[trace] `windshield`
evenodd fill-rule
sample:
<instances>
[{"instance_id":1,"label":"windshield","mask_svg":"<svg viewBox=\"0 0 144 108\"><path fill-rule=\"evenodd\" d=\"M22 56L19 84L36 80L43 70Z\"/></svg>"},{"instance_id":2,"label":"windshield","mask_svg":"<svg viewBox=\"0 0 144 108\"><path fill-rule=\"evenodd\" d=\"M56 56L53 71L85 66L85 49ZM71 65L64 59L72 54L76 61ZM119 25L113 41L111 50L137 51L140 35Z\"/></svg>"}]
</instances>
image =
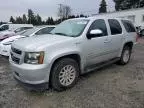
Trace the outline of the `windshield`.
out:
<instances>
[{"instance_id":1,"label":"windshield","mask_svg":"<svg viewBox=\"0 0 144 108\"><path fill-rule=\"evenodd\" d=\"M54 34L67 36L72 37L76 37L80 35L81 35L81 34L86 26L89 20L81 19L77 19L75 20L69 20L65 21L58 25L55 29L51 31L51 34Z\"/></svg>"},{"instance_id":2,"label":"windshield","mask_svg":"<svg viewBox=\"0 0 144 108\"><path fill-rule=\"evenodd\" d=\"M38 28L32 28L34 29L29 29L19 35L28 36L32 34L38 30Z\"/></svg>"}]
</instances>

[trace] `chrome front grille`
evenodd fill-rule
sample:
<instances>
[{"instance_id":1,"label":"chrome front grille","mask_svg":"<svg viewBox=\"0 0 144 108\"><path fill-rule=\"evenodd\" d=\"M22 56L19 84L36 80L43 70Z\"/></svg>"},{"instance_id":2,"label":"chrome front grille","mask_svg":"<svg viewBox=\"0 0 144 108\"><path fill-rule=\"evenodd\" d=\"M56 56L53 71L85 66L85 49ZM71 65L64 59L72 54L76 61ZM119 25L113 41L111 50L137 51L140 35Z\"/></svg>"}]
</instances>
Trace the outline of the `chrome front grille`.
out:
<instances>
[{"instance_id":1,"label":"chrome front grille","mask_svg":"<svg viewBox=\"0 0 144 108\"><path fill-rule=\"evenodd\" d=\"M11 48L11 53L10 53L11 55L11 59L14 63L19 64L21 64L23 59L23 55L22 51L16 48L12 47Z\"/></svg>"},{"instance_id":2,"label":"chrome front grille","mask_svg":"<svg viewBox=\"0 0 144 108\"><path fill-rule=\"evenodd\" d=\"M13 52L20 55L22 54L22 51L18 49L11 47L12 52Z\"/></svg>"},{"instance_id":3,"label":"chrome front grille","mask_svg":"<svg viewBox=\"0 0 144 108\"><path fill-rule=\"evenodd\" d=\"M11 53L11 57L12 61L16 63L16 64L20 64L20 59L16 57Z\"/></svg>"}]
</instances>

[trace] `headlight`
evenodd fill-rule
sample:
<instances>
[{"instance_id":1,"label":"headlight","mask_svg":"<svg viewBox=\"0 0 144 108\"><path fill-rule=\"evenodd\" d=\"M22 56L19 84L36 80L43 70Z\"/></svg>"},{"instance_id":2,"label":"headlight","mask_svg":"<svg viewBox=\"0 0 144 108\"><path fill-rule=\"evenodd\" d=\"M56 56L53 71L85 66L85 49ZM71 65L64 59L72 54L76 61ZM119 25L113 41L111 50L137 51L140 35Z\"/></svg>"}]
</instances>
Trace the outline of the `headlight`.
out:
<instances>
[{"instance_id":1,"label":"headlight","mask_svg":"<svg viewBox=\"0 0 144 108\"><path fill-rule=\"evenodd\" d=\"M3 43L3 45L10 45L15 41L8 41L10 42Z\"/></svg>"},{"instance_id":2,"label":"headlight","mask_svg":"<svg viewBox=\"0 0 144 108\"><path fill-rule=\"evenodd\" d=\"M26 52L25 54L24 63L31 64L43 64L44 56L44 52Z\"/></svg>"}]
</instances>

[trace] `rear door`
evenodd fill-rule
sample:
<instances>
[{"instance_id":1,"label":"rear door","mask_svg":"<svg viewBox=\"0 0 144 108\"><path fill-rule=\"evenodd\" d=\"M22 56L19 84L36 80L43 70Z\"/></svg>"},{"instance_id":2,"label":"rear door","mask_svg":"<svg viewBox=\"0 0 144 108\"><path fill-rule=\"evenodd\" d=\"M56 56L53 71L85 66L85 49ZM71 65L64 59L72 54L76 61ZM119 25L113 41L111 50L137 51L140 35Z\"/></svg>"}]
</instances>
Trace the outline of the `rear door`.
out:
<instances>
[{"instance_id":1,"label":"rear door","mask_svg":"<svg viewBox=\"0 0 144 108\"><path fill-rule=\"evenodd\" d=\"M137 37L135 36L137 36L135 27L134 26L131 21L127 20L123 20L121 21L124 26L124 27L126 31L126 35L123 41L125 42L125 41L129 42L127 41L133 41L135 44L136 40Z\"/></svg>"},{"instance_id":2,"label":"rear door","mask_svg":"<svg viewBox=\"0 0 144 108\"><path fill-rule=\"evenodd\" d=\"M108 40L105 42L109 51L108 54L108 58L111 59L117 57L118 57L120 50L122 46L122 40L124 35L120 22L116 19L108 19L109 31Z\"/></svg>"}]
</instances>

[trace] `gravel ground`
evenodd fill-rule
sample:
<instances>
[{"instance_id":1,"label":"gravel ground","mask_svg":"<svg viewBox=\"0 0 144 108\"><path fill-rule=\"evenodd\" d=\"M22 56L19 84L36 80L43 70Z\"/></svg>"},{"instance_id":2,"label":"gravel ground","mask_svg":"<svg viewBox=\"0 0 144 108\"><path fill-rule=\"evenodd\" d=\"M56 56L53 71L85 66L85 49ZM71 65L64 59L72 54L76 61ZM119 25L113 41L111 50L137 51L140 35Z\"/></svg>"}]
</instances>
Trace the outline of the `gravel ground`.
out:
<instances>
[{"instance_id":1,"label":"gravel ground","mask_svg":"<svg viewBox=\"0 0 144 108\"><path fill-rule=\"evenodd\" d=\"M50 90L43 92L31 92L25 89L21 86L13 79L11 71L9 67L8 60L8 59L4 57L0 57L0 108L144 108L144 43L143 45L141 41L141 44L136 45L136 49L135 47L134 52L132 55L132 58L129 64L124 66L120 66L115 64L108 66L94 72L81 76L77 85L71 89L68 90L63 92L57 92L50 89Z\"/></svg>"}]
</instances>

